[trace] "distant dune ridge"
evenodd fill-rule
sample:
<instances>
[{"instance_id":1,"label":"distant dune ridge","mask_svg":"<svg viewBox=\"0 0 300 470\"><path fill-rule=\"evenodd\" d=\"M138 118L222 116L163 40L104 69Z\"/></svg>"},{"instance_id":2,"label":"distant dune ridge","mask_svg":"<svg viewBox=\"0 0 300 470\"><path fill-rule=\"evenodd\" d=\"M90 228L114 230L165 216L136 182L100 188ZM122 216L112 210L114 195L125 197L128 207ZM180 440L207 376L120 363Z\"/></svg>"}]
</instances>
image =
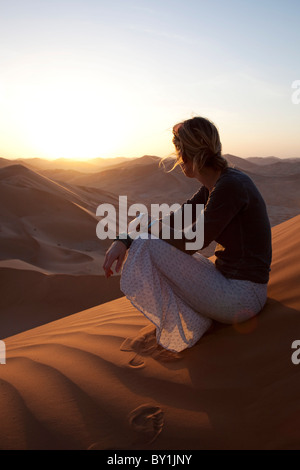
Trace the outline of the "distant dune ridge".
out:
<instances>
[{"instance_id":1,"label":"distant dune ridge","mask_svg":"<svg viewBox=\"0 0 300 470\"><path fill-rule=\"evenodd\" d=\"M120 162L130 160L126 157L108 158L96 158L84 161L70 160L71 159L61 158L53 160L49 160L40 158L26 158L24 159L20 158L13 160L2 158L0 156L0 168L14 163L23 165L31 169L40 170L54 169L55 170L71 170L82 171L86 173L93 172L110 166Z\"/></svg>"},{"instance_id":2,"label":"distant dune ridge","mask_svg":"<svg viewBox=\"0 0 300 470\"><path fill-rule=\"evenodd\" d=\"M194 347L176 355L166 354L156 346L148 330L149 322L123 297L6 339L7 365L0 365L0 449L147 449L151 450L170 449L298 449L300 440L300 384L298 367L291 362L291 343L299 338L300 326L300 250L299 246L300 215L272 229L274 253L267 305L259 316L242 324L219 327L203 337Z\"/></svg>"},{"instance_id":3,"label":"distant dune ridge","mask_svg":"<svg viewBox=\"0 0 300 470\"><path fill-rule=\"evenodd\" d=\"M170 203L176 202L181 203L190 197L199 187L199 182L185 177L179 168L170 173L166 173L166 170L171 168L171 160L165 164L167 168L159 167L160 158L153 156L145 156L140 158L122 162L108 168L92 174L74 174L73 178L64 172L54 174L51 170L44 172L48 177L56 179L63 184L67 182L71 185L97 188L117 194L125 194L136 202L141 202L147 205L162 202L162 189L164 198L163 202ZM249 159L245 159L229 154L225 156L231 165L244 171L253 179L267 202L269 215L272 226L276 225L300 213L300 159L275 159L271 158L271 163L262 165L254 163ZM283 189L289 187L289 192Z\"/></svg>"}]
</instances>

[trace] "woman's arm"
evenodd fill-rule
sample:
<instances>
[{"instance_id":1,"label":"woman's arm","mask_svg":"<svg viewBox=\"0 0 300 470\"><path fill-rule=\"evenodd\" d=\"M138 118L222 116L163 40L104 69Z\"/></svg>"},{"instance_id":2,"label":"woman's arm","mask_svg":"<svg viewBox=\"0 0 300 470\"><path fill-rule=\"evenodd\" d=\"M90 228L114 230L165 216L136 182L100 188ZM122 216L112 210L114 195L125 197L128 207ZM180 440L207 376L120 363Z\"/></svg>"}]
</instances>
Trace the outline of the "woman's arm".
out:
<instances>
[{"instance_id":1,"label":"woman's arm","mask_svg":"<svg viewBox=\"0 0 300 470\"><path fill-rule=\"evenodd\" d=\"M216 240L233 218L248 202L248 197L241 181L224 176L217 184L210 195L207 189L203 187L189 200L184 204L192 204L193 214L193 228L195 231L196 215L196 204L205 204L204 215L204 242L201 249L206 248L212 241ZM191 255L199 250L186 250L186 244L194 242L195 238L191 240L187 240L183 231L181 239L174 239L174 231L171 227L171 238L164 240L177 248Z\"/></svg>"},{"instance_id":2,"label":"woman's arm","mask_svg":"<svg viewBox=\"0 0 300 470\"><path fill-rule=\"evenodd\" d=\"M127 234L127 238L114 241L106 253L106 254L103 266L104 271L107 278L111 276L113 272L111 268L114 262L117 261L116 268L116 273L120 270L124 261L127 249L129 249L132 242L130 238L130 234ZM191 198L181 205L182 213L182 221L184 217L185 206L188 204L192 204L192 221L195 222L196 218L196 204L205 204L208 198L208 191L203 185ZM175 232L174 227L174 213L169 217L170 233L170 237L171 238L164 240L185 252L185 247L186 239L182 230L182 239L174 239ZM156 221L159 225L159 238L162 238L162 218ZM149 218L148 233L151 233L151 222ZM157 236L157 231L155 231L155 235ZM191 254L191 250L187 252Z\"/></svg>"},{"instance_id":3,"label":"woman's arm","mask_svg":"<svg viewBox=\"0 0 300 470\"><path fill-rule=\"evenodd\" d=\"M105 272L105 275L108 279L112 274L113 276L113 272L111 268L114 262L117 261L115 269L117 273L119 272L121 268L124 261L127 249L125 245L125 244L120 241L114 241L109 248L106 253L104 262L102 266Z\"/></svg>"},{"instance_id":4,"label":"woman's arm","mask_svg":"<svg viewBox=\"0 0 300 470\"><path fill-rule=\"evenodd\" d=\"M185 245L187 243L191 243L193 240L187 240L184 233L183 229L179 231L175 230L174 223L175 214L173 212L168 219L168 223L164 218L164 223L167 224L170 229L170 238L163 238L162 222L162 218L158 219L159 225L159 234L155 230L155 235L163 239L170 244L171 244L182 251L185 251L190 254L192 254L191 250L186 251ZM200 204L205 206L207 202L209 196L209 192L206 187L202 186L192 197L182 204L179 212L181 212L181 220L180 227L184 227L184 220L185 212L187 205L191 205L192 209L192 217L190 222L193 226L195 224L197 216L197 205ZM175 232L178 235L179 232L181 238L175 238ZM149 227L147 232L151 233L151 227Z\"/></svg>"}]
</instances>

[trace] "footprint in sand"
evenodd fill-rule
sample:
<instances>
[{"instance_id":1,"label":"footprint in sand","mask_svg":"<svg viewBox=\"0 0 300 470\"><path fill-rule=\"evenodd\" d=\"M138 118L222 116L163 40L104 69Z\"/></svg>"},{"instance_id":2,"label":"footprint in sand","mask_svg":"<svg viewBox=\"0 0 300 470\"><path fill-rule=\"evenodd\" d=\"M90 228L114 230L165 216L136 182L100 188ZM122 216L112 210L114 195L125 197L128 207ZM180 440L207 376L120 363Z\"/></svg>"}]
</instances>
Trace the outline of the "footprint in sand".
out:
<instances>
[{"instance_id":1,"label":"footprint in sand","mask_svg":"<svg viewBox=\"0 0 300 470\"><path fill-rule=\"evenodd\" d=\"M164 422L164 414L160 407L152 404L144 404L131 411L128 417L130 425L134 431L138 433L138 439L140 442L149 444L153 442L158 436L161 432L163 428Z\"/></svg>"},{"instance_id":2,"label":"footprint in sand","mask_svg":"<svg viewBox=\"0 0 300 470\"><path fill-rule=\"evenodd\" d=\"M141 356L140 357L137 353L129 362L129 366L136 369L137 368L143 368L145 365L145 363Z\"/></svg>"},{"instance_id":3,"label":"footprint in sand","mask_svg":"<svg viewBox=\"0 0 300 470\"><path fill-rule=\"evenodd\" d=\"M149 325L140 331L136 337L132 338L127 338L122 344L120 348L121 351L134 352L138 353L138 355L151 356L155 359L164 362L171 362L176 361L182 358L182 355L165 349L157 343L156 336L156 329L153 325Z\"/></svg>"}]
</instances>

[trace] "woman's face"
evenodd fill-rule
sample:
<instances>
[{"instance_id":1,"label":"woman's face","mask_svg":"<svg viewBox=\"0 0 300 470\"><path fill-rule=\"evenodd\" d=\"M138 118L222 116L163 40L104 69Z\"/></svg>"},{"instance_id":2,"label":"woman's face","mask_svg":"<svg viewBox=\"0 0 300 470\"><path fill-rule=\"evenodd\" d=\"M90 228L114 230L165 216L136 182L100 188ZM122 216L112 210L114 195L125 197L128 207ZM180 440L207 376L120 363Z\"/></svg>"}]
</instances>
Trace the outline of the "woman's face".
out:
<instances>
[{"instance_id":1,"label":"woman's face","mask_svg":"<svg viewBox=\"0 0 300 470\"><path fill-rule=\"evenodd\" d=\"M181 162L180 165L181 169L185 176L189 177L190 178L194 178L195 176L194 172L193 167L192 161L188 160L187 162Z\"/></svg>"},{"instance_id":2,"label":"woman's face","mask_svg":"<svg viewBox=\"0 0 300 470\"><path fill-rule=\"evenodd\" d=\"M188 160L187 160L183 162L180 158L181 162L179 164L184 175L190 178L192 178L196 177L194 173L192 161ZM184 123L179 123L173 127L173 134L178 136L178 131L183 124Z\"/></svg>"}]
</instances>

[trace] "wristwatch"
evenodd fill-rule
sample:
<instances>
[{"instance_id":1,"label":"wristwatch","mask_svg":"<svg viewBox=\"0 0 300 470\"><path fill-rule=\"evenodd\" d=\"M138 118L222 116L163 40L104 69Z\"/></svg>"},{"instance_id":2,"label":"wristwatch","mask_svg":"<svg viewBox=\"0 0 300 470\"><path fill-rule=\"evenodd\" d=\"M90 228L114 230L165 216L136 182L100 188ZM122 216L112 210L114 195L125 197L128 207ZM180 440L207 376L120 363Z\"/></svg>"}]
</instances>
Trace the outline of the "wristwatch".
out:
<instances>
[{"instance_id":1,"label":"wristwatch","mask_svg":"<svg viewBox=\"0 0 300 470\"><path fill-rule=\"evenodd\" d=\"M122 233L117 236L114 241L120 241L125 244L126 248L128 249L130 247L133 240L129 235L128 233Z\"/></svg>"}]
</instances>

